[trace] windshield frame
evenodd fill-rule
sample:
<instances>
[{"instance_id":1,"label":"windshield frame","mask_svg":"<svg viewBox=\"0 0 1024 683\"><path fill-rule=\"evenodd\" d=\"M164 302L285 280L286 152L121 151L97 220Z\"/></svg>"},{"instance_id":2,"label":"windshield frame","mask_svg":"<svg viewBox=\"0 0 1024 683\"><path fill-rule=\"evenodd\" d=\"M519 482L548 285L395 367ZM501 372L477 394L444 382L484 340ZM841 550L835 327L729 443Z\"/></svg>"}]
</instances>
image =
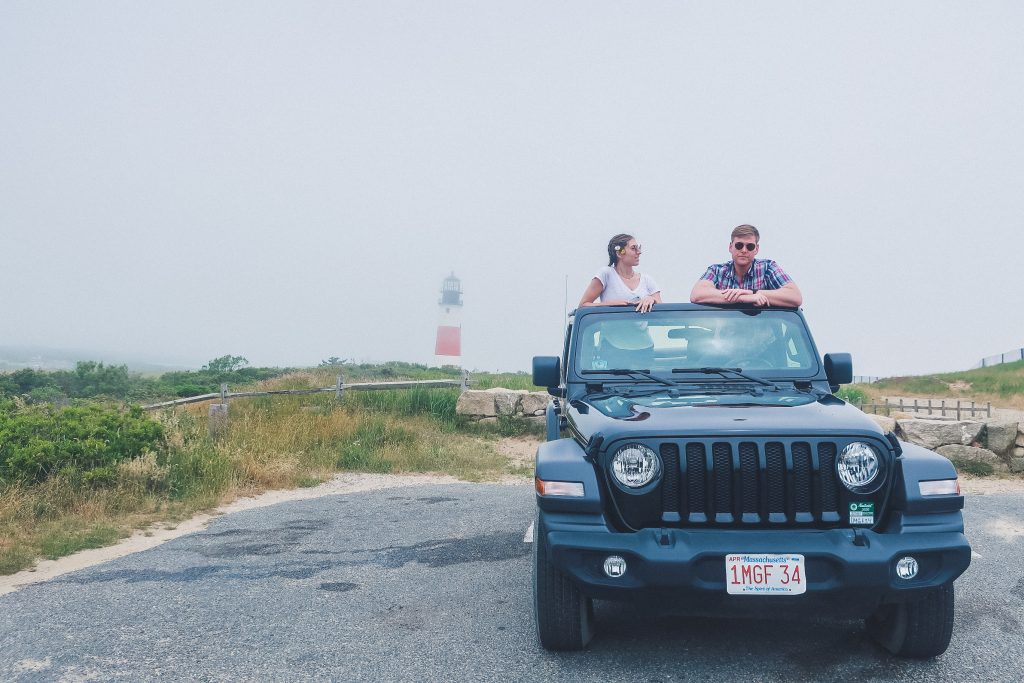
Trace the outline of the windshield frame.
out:
<instances>
[{"instance_id":1,"label":"windshield frame","mask_svg":"<svg viewBox=\"0 0 1024 683\"><path fill-rule=\"evenodd\" d=\"M811 381L824 380L824 366L813 337L800 310L791 308L759 309L746 306L708 306L692 304L656 305L650 313L642 314L620 307L596 307L576 310L573 315L571 338L566 346L566 361L563 365L566 381L570 383L601 384L656 384L653 380L642 377L604 373L587 367L585 375L579 362L585 332L589 332L591 321L586 319L596 316L627 320L648 320L655 318L716 315L733 316L785 316L792 321L792 325L800 329L806 341L810 364L809 368L742 368L745 373L770 381ZM664 377L680 384L752 384L750 380L739 377L725 377L696 372L692 373L674 373L664 368L648 368L660 377ZM692 367L688 362L680 366Z\"/></svg>"}]
</instances>

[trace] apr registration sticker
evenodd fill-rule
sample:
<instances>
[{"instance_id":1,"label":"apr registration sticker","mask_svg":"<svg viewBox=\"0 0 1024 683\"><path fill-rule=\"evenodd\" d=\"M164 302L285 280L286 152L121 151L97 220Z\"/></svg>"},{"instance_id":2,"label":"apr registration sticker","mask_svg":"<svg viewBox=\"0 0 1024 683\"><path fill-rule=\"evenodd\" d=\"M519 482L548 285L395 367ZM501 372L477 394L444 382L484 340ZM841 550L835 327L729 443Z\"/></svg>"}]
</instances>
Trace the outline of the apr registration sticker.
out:
<instances>
[{"instance_id":1,"label":"apr registration sticker","mask_svg":"<svg viewBox=\"0 0 1024 683\"><path fill-rule=\"evenodd\" d=\"M875 506L873 502L854 502L849 504L849 524L859 524L874 525L874 508Z\"/></svg>"}]
</instances>

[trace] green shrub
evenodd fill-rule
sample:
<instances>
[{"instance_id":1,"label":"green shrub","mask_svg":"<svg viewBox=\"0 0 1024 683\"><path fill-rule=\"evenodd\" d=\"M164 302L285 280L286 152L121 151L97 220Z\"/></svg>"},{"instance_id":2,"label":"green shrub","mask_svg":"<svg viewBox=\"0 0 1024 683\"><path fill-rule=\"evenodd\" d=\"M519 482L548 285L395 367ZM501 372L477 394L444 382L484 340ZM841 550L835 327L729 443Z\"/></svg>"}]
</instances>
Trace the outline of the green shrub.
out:
<instances>
[{"instance_id":1,"label":"green shrub","mask_svg":"<svg viewBox=\"0 0 1024 683\"><path fill-rule=\"evenodd\" d=\"M107 475L97 472L86 478L86 473L130 459L148 450L156 450L163 444L164 432L161 425L147 416L135 405L124 413L98 405L82 405L57 409L32 407L20 411L0 410L0 481L42 482L54 472L63 471L86 483L99 482Z\"/></svg>"},{"instance_id":2,"label":"green shrub","mask_svg":"<svg viewBox=\"0 0 1024 683\"><path fill-rule=\"evenodd\" d=\"M860 405L867 402L867 394L861 389L850 386L844 386L837 391L835 395L839 398L855 405Z\"/></svg>"}]
</instances>

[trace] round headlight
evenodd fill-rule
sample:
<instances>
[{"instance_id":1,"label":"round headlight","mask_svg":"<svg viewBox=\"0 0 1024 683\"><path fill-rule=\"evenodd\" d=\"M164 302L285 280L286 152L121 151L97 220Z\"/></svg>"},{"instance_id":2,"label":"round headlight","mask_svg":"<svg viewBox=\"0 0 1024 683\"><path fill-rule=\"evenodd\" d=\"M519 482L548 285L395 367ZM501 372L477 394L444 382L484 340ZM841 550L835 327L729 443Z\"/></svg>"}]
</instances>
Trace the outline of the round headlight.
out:
<instances>
[{"instance_id":1,"label":"round headlight","mask_svg":"<svg viewBox=\"0 0 1024 683\"><path fill-rule=\"evenodd\" d=\"M660 473L661 463L659 456L651 449L641 444L633 443L621 447L615 454L612 460L612 471L617 481L630 488L639 488L648 484Z\"/></svg>"},{"instance_id":2,"label":"round headlight","mask_svg":"<svg viewBox=\"0 0 1024 683\"><path fill-rule=\"evenodd\" d=\"M881 464L879 456L873 447L863 442L852 442L841 451L837 461L837 470L839 478L846 487L852 491L860 490L872 483L879 475Z\"/></svg>"}]
</instances>

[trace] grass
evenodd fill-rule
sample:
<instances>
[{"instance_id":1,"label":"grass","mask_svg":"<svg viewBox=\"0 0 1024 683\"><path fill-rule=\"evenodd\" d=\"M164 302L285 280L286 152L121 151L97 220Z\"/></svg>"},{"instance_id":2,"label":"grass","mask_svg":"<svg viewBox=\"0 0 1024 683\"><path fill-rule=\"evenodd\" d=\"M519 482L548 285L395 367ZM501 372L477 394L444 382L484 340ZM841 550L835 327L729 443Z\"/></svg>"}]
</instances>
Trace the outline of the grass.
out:
<instances>
[{"instance_id":1,"label":"grass","mask_svg":"<svg viewBox=\"0 0 1024 683\"><path fill-rule=\"evenodd\" d=\"M994 405L1005 408L1024 409L1024 360L965 371L908 377L887 378L870 385L857 385L873 398L884 395L961 399L982 402L990 401Z\"/></svg>"},{"instance_id":2,"label":"grass","mask_svg":"<svg viewBox=\"0 0 1024 683\"><path fill-rule=\"evenodd\" d=\"M215 439L208 434L206 405L194 405L159 413L168 435L166 449L119 464L107 487L87 487L73 477L53 476L39 485L12 484L0 491L0 575L30 567L39 557L56 558L84 549L107 545L157 521L178 521L243 495L252 495L266 490L314 486L341 471L381 473L433 472L476 481L529 473L509 465L494 446L498 436L523 434L532 427L522 420L505 419L490 427L461 422L455 414L458 388L346 392L340 405L330 393L301 396L258 397L231 400L227 428ZM258 384L265 389L304 388L333 385L333 371L326 369L291 374Z\"/></svg>"}]
</instances>

